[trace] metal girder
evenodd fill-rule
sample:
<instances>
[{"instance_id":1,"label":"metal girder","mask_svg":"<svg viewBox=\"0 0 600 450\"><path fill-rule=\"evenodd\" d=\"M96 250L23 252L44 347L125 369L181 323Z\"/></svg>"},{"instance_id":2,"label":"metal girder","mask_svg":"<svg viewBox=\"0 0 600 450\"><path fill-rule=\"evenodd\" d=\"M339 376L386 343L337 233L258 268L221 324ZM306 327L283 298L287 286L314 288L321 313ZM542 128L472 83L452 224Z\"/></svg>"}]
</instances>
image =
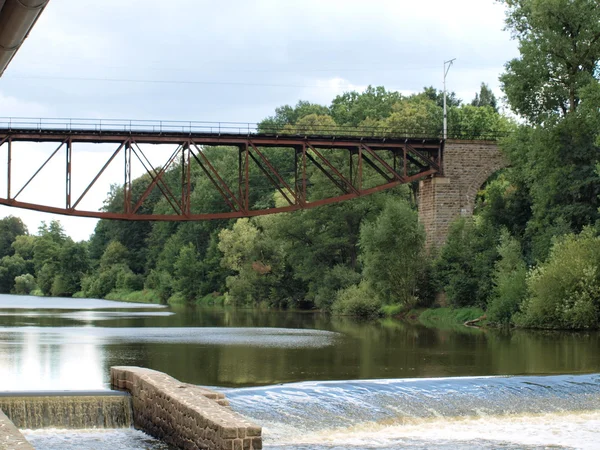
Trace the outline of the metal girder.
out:
<instances>
[{"instance_id":1,"label":"metal girder","mask_svg":"<svg viewBox=\"0 0 600 450\"><path fill-rule=\"evenodd\" d=\"M127 220L175 221L222 219L256 216L315 207L364 196L433 175L442 174L443 142L435 139L397 139L345 137L325 138L318 136L300 137L296 136L228 135L217 134L104 132L91 130L64 131L19 129L12 131L0 131L0 150L6 150L7 184L6 195L0 198L0 204L39 211L75 216ZM65 152L64 206L54 206L18 198L47 165L63 148ZM122 205L120 210L83 210L78 207L108 167L122 164ZM116 148L107 154L104 164L91 178L78 197L73 192L73 181L79 175L73 165L80 144L115 144ZM15 142L41 143L54 142L59 144L45 161L27 161L27 168L34 173L17 192L14 185L14 174L23 167L15 167ZM250 202L258 183L264 187L265 180L272 190L280 193L287 205L268 208L253 208ZM224 202L221 210L199 204L194 193L199 177L205 177ZM215 150L206 151L212 147L235 153L236 167L223 167L213 161ZM158 213L142 208L153 192L163 199L172 211ZM150 144L163 146L165 158L160 165L153 165L142 146ZM311 176L321 173L331 184L331 189L325 193L312 191ZM144 176L134 180L133 165L140 163Z\"/></svg>"}]
</instances>

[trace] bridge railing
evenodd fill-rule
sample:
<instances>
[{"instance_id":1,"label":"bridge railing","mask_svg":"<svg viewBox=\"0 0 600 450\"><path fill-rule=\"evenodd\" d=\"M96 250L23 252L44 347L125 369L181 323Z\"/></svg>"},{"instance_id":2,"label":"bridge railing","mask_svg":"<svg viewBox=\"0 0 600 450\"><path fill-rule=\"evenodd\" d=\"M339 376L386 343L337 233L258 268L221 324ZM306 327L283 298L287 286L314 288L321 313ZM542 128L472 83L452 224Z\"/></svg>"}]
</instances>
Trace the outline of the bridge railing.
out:
<instances>
[{"instance_id":1,"label":"bridge railing","mask_svg":"<svg viewBox=\"0 0 600 450\"><path fill-rule=\"evenodd\" d=\"M210 133L233 134L255 134L257 130L257 124L232 122L177 121L150 120L106 119L64 118L46 118L0 117L0 129L11 130L29 130L74 132L83 131L106 132L149 133Z\"/></svg>"},{"instance_id":2,"label":"bridge railing","mask_svg":"<svg viewBox=\"0 0 600 450\"><path fill-rule=\"evenodd\" d=\"M366 126L338 126L313 124L301 126L236 122L180 121L112 119L54 118L0 117L0 130L16 131L20 130L75 133L88 132L123 132L133 134L149 133L214 134L221 134L254 135L258 134L271 135L313 136L317 135L335 137L369 137L427 139L442 139L442 128L421 128L403 129L381 126L370 127ZM470 129L450 128L448 132L448 138L453 139L480 140L495 140L508 134L499 130Z\"/></svg>"}]
</instances>

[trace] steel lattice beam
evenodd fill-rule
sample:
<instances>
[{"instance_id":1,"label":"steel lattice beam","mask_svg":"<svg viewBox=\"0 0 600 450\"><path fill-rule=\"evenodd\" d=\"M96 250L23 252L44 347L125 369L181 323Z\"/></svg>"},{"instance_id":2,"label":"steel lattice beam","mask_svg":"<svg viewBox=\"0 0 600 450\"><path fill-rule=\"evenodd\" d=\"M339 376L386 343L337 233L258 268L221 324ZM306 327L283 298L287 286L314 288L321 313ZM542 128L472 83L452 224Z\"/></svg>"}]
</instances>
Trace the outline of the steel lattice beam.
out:
<instances>
[{"instance_id":1,"label":"steel lattice beam","mask_svg":"<svg viewBox=\"0 0 600 450\"><path fill-rule=\"evenodd\" d=\"M364 196L433 175L442 173L443 141L436 139L398 139L371 137L280 136L253 134L245 136L237 134L134 132L83 130L70 131L60 130L21 129L0 131L0 150L6 150L7 189L5 197L0 198L0 204L21 208L66 215L126 220L180 221L237 218L310 208ZM66 159L63 194L66 203L61 207L22 201L19 196L54 157L64 150ZM108 167L122 163L123 206L121 211L90 211L77 208ZM79 145L92 143L113 144L117 147L108 154L104 164L92 178L79 196L74 196L72 188L73 178L77 176L72 164ZM23 186L14 186L15 167L13 145L17 142L39 143L50 142L59 144L45 161L28 161L28 168L33 174ZM227 210L219 212L193 210L194 172L206 177L222 199ZM249 203L258 175L286 200L287 205L263 209L252 209ZM236 181L228 181L204 150L213 146L226 147L237 152L235 172ZM323 174L331 184L330 197L323 198L311 197L310 174ZM170 213L144 213L142 206L153 192L159 192L172 209ZM164 162L159 166L153 167L141 144L154 144L164 146ZM140 163L147 176L139 179L146 183L137 198L133 191L132 166L136 161ZM286 173L271 160L272 150L289 154L287 161L293 161L293 167ZM177 185L169 185L166 174L177 170Z\"/></svg>"}]
</instances>

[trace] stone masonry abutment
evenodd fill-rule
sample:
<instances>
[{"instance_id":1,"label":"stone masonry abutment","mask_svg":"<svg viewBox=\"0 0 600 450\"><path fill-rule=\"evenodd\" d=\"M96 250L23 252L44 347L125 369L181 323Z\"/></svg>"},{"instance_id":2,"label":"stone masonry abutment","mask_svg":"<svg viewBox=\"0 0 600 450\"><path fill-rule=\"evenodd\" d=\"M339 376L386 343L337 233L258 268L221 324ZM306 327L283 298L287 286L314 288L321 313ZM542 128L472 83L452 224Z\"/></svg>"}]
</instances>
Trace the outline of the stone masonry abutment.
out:
<instances>
[{"instance_id":1,"label":"stone masonry abutment","mask_svg":"<svg viewBox=\"0 0 600 450\"><path fill-rule=\"evenodd\" d=\"M472 216L477 193L488 178L497 171L507 166L508 162L500 150L496 142L490 141L467 141L449 140L445 142L443 163L444 169L444 177L435 176L421 181L419 185L419 219L426 231L426 242L428 248L438 248L443 245L447 237L450 224L459 216L468 217Z\"/></svg>"},{"instance_id":2,"label":"stone masonry abutment","mask_svg":"<svg viewBox=\"0 0 600 450\"><path fill-rule=\"evenodd\" d=\"M28 442L17 428L0 409L0 450L34 450L34 447Z\"/></svg>"},{"instance_id":3,"label":"stone masonry abutment","mask_svg":"<svg viewBox=\"0 0 600 450\"><path fill-rule=\"evenodd\" d=\"M262 429L228 408L226 400L222 394L181 382L163 373L139 367L111 367L111 383L113 388L128 391L132 398L134 426L159 439L180 449L193 450L205 449L214 450L262 450Z\"/></svg>"}]
</instances>

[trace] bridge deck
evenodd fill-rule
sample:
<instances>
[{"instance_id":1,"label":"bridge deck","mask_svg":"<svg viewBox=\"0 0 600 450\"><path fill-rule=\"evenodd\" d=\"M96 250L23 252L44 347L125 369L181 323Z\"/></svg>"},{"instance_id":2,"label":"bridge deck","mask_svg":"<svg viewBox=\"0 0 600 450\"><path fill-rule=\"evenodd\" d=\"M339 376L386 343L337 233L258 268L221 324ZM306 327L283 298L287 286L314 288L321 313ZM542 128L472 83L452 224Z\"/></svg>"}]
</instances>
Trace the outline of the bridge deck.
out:
<instances>
[{"instance_id":1,"label":"bridge deck","mask_svg":"<svg viewBox=\"0 0 600 450\"><path fill-rule=\"evenodd\" d=\"M0 194L0 204L66 215L127 220L159 220L176 221L218 219L252 216L309 208L359 197L442 172L444 141L436 136L397 135L383 129L369 130L346 127L307 129L305 133L292 134L268 132L253 124L187 122L42 120L0 119L0 150L7 150L6 167L7 185L5 197ZM81 202L108 167L121 164L123 203L121 211L96 211L79 209ZM78 197L74 196L71 185L74 175L72 160L76 150L89 144L111 144L116 147L107 156L106 162ZM33 199L23 199L21 194L39 174L57 154L65 154L64 174L54 172L52 185L57 185L57 199L64 198L64 206L47 205L35 195ZM26 160L27 169L34 174L23 186L14 186L15 157L27 153L29 147L15 148L15 143L58 143L56 150L44 161ZM192 174L192 166L202 169L199 174L208 178L210 184L223 199L223 207L206 211L195 202L193 192L198 174ZM264 179L288 204L264 209L253 209L251 198L254 189L264 189ZM173 211L169 214L155 214L143 206L149 197L158 191ZM315 173L323 174L331 183L331 191L323 198L313 196L311 176ZM146 185L134 196L132 188L134 179L131 168L134 163L144 167ZM165 159L159 166L152 165L145 153L147 143L160 146ZM222 152L234 152L228 167L219 166L213 153L207 153L207 147L224 147ZM278 148L277 159L270 149ZM237 159L237 167L230 167Z\"/></svg>"},{"instance_id":2,"label":"bridge deck","mask_svg":"<svg viewBox=\"0 0 600 450\"><path fill-rule=\"evenodd\" d=\"M179 143L189 141L204 145L222 145L239 146L251 141L255 144L264 147L291 147L307 142L322 148L340 147L347 148L356 147L364 144L376 148L401 148L407 144L419 148L438 148L443 141L439 138L388 136L325 135L314 134L228 133L211 132L135 131L80 129L65 130L61 129L3 129L0 123L0 141L9 138L13 141L52 142L60 142L68 139L73 142L104 143L120 143L126 140L131 139L140 144L152 144Z\"/></svg>"}]
</instances>

